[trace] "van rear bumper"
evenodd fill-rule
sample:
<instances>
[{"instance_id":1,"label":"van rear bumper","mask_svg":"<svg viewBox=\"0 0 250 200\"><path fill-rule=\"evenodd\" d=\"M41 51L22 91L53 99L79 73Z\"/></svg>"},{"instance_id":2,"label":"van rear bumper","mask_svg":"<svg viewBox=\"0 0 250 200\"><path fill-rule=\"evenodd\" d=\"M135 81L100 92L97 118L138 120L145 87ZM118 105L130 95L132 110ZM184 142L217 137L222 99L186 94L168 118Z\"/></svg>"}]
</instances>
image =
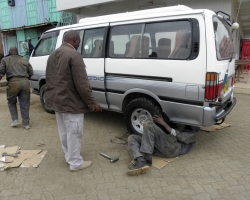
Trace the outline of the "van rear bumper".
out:
<instances>
[{"instance_id":1,"label":"van rear bumper","mask_svg":"<svg viewBox=\"0 0 250 200\"><path fill-rule=\"evenodd\" d=\"M216 103L215 103L209 107L205 107L204 109L203 122L203 126L209 126L213 125L219 121L223 119L229 114L236 104L237 102L236 98L235 97L230 101L228 101L226 105L223 105L223 108L218 112L216 112Z\"/></svg>"},{"instance_id":2,"label":"van rear bumper","mask_svg":"<svg viewBox=\"0 0 250 200\"><path fill-rule=\"evenodd\" d=\"M216 122L220 121L220 120L225 118L231 111L234 107L236 105L237 101L236 97L234 97L232 101L231 101L225 106L221 112L215 115L214 121Z\"/></svg>"}]
</instances>

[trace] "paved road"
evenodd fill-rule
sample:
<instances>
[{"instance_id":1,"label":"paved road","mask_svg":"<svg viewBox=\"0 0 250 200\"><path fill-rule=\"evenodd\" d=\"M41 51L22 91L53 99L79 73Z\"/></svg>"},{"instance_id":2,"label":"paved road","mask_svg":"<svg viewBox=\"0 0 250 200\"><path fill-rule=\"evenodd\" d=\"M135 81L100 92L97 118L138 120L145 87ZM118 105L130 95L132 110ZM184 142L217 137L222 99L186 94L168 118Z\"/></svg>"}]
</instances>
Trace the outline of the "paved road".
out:
<instances>
[{"instance_id":1,"label":"paved road","mask_svg":"<svg viewBox=\"0 0 250 200\"><path fill-rule=\"evenodd\" d=\"M153 168L149 173L135 177L126 177L127 165L130 160L126 146L111 144L110 139L126 133L122 114L107 112L99 114L93 113L85 115L84 130L84 138L82 142L82 154L84 158L93 160L93 164L90 168L76 172L70 172L64 160L59 139L54 115L45 113L40 104L38 96L32 94L30 115L31 121L31 130L26 130L20 126L16 128L9 127L11 122L6 100L4 88L0 88L0 143L10 146L18 145L23 149L40 149L35 145L40 142L47 144L42 148L49 151L38 168L22 169L12 169L8 171L0 172L0 200L51 199L69 200L88 199L149 199L195 199L199 200L214 199L250 199L250 149L250 125L249 121L250 105L250 96L237 94L238 104L227 119L234 126L211 133L200 131L197 135L197 143L190 153L180 157L161 170ZM115 156L121 156L119 161L113 164L99 155L99 151Z\"/></svg>"}]
</instances>

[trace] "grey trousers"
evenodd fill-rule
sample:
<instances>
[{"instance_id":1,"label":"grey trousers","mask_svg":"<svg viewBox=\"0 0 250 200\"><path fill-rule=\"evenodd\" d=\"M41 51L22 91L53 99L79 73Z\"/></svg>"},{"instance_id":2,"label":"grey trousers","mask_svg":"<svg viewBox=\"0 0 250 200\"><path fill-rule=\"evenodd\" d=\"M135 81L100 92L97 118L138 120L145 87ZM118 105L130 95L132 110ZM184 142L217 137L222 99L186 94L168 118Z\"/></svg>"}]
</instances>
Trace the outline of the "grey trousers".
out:
<instances>
[{"instance_id":1,"label":"grey trousers","mask_svg":"<svg viewBox=\"0 0 250 200\"><path fill-rule=\"evenodd\" d=\"M169 134L167 134L155 124L152 122L148 121L144 123L142 136L138 135L130 135L128 138L128 146L132 159L136 160L135 159L146 154L154 155L167 158L174 157L178 156L178 155L187 153L191 148L193 144L188 144L188 148L186 148L186 144L177 141L177 138Z\"/></svg>"},{"instance_id":2,"label":"grey trousers","mask_svg":"<svg viewBox=\"0 0 250 200\"><path fill-rule=\"evenodd\" d=\"M22 118L22 124L25 125L29 125L29 118L30 98L30 83L28 79L29 78L12 77L8 82L8 86L6 91L7 95L8 105L12 120L18 120L17 101L17 97L20 105L20 109Z\"/></svg>"},{"instance_id":3,"label":"grey trousers","mask_svg":"<svg viewBox=\"0 0 250 200\"><path fill-rule=\"evenodd\" d=\"M80 154L81 150L81 139L83 136L83 126L84 114L78 114L62 113L56 112L56 117L58 128L59 135L62 146L63 152L64 150L65 158L66 162L70 165L70 169L75 169L83 164L83 159Z\"/></svg>"}]
</instances>

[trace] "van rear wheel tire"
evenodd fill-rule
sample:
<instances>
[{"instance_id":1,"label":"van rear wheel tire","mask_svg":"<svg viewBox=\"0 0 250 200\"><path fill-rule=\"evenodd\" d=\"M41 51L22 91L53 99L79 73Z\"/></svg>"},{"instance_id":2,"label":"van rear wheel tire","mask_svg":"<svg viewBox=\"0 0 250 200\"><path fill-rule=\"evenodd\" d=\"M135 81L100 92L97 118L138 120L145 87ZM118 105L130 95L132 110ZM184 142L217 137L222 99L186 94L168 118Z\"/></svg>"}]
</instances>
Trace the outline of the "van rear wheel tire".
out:
<instances>
[{"instance_id":1,"label":"van rear wheel tire","mask_svg":"<svg viewBox=\"0 0 250 200\"><path fill-rule=\"evenodd\" d=\"M55 114L56 113L52 110L46 109L45 106L45 101L44 97L46 84L44 84L40 89L40 100L41 104L45 111L51 114Z\"/></svg>"},{"instance_id":2,"label":"van rear wheel tire","mask_svg":"<svg viewBox=\"0 0 250 200\"><path fill-rule=\"evenodd\" d=\"M160 116L161 114L161 110L159 106L152 100L147 98L138 98L131 101L126 107L124 113L126 126L130 134L142 135L143 133L143 124L147 121L153 121L153 116L156 115Z\"/></svg>"}]
</instances>

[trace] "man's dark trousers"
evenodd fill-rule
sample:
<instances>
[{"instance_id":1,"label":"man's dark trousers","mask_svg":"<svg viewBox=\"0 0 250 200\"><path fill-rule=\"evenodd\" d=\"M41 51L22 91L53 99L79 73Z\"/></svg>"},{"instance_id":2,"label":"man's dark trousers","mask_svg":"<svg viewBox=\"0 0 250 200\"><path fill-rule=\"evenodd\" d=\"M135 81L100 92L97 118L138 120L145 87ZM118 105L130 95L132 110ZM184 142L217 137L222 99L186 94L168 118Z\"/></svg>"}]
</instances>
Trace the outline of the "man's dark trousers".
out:
<instances>
[{"instance_id":1,"label":"man's dark trousers","mask_svg":"<svg viewBox=\"0 0 250 200\"><path fill-rule=\"evenodd\" d=\"M22 123L24 126L29 125L29 117L30 97L30 86L29 79L26 77L13 77L8 80L8 85L6 93L7 93L7 97L9 110L11 114L11 117L13 121L18 119L18 115L16 103L17 103L17 97L18 97L22 119Z\"/></svg>"}]
</instances>

